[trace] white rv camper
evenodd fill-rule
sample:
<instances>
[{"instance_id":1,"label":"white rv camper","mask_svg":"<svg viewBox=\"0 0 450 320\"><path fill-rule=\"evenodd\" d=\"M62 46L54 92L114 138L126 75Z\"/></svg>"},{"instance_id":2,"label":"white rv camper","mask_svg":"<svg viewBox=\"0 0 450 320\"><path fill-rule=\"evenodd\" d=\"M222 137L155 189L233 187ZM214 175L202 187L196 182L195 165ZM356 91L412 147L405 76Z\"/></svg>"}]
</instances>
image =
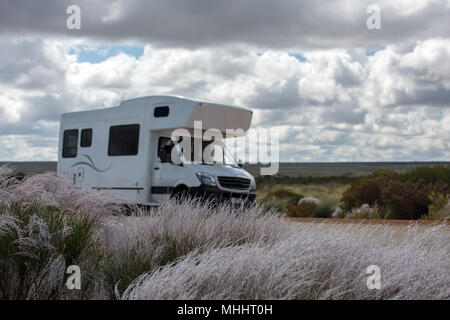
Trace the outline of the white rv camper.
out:
<instances>
[{"instance_id":1,"label":"white rv camper","mask_svg":"<svg viewBox=\"0 0 450 320\"><path fill-rule=\"evenodd\" d=\"M193 161L180 146L184 138L175 140L172 134L175 129L183 129L192 134L195 121L201 121L203 130L213 128L223 133L232 129L236 130L234 136L245 135L249 129L252 117L252 111L244 108L172 96L150 96L123 101L118 107L88 111L67 113L61 115L57 174L68 177L75 184L88 189L102 189L113 190L125 203L147 205L157 204L171 196L186 193L233 201L254 201L256 193L255 180L250 174L238 166L221 141L208 140L203 137L199 145L203 148L212 143L223 147L220 157L212 162ZM170 155L175 147L179 157L176 162ZM195 144L192 136L188 138Z\"/></svg>"}]
</instances>

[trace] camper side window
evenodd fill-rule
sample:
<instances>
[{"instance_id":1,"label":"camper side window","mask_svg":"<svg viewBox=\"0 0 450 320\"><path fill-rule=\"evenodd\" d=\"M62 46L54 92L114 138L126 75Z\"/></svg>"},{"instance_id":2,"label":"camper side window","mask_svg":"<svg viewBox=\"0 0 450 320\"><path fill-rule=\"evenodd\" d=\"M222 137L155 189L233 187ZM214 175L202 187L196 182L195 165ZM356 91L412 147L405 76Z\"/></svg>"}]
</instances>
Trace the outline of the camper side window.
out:
<instances>
[{"instance_id":1,"label":"camper side window","mask_svg":"<svg viewBox=\"0 0 450 320\"><path fill-rule=\"evenodd\" d=\"M110 127L109 139L108 156L130 156L138 154L139 136L139 124L134 124L132 125L128 125L114 126Z\"/></svg>"},{"instance_id":2,"label":"camper side window","mask_svg":"<svg viewBox=\"0 0 450 320\"><path fill-rule=\"evenodd\" d=\"M83 129L81 132L81 137L80 146L83 147L90 147L92 144L92 136L93 130L91 129Z\"/></svg>"},{"instance_id":3,"label":"camper side window","mask_svg":"<svg viewBox=\"0 0 450 320\"><path fill-rule=\"evenodd\" d=\"M63 144L62 157L65 158L73 158L77 156L78 142L78 132L77 128L72 130L65 130L63 136Z\"/></svg>"},{"instance_id":4,"label":"camper side window","mask_svg":"<svg viewBox=\"0 0 450 320\"><path fill-rule=\"evenodd\" d=\"M167 117L169 114L169 106L162 106L160 107L156 107L154 110L154 117L156 118L163 117Z\"/></svg>"}]
</instances>

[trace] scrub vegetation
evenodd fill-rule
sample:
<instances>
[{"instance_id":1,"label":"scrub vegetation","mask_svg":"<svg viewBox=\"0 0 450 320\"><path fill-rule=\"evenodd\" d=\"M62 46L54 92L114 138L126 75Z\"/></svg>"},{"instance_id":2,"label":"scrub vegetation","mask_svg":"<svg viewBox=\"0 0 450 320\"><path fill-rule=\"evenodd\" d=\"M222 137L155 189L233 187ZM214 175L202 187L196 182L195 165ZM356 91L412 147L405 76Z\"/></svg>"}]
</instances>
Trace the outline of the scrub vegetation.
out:
<instances>
[{"instance_id":1,"label":"scrub vegetation","mask_svg":"<svg viewBox=\"0 0 450 320\"><path fill-rule=\"evenodd\" d=\"M450 193L450 166L439 165L419 167L400 173L390 169L380 169L367 176L356 178L346 181L347 177L337 178L332 182L333 177L321 178L314 177L306 178L272 177L258 179L258 198L269 207L274 207L292 217L320 217L329 218L333 217L346 218L381 219L419 219L448 220L450 213L449 197ZM313 197L319 201L306 203L300 200L305 197Z\"/></svg>"},{"instance_id":2,"label":"scrub vegetation","mask_svg":"<svg viewBox=\"0 0 450 320\"><path fill-rule=\"evenodd\" d=\"M434 167L420 167L404 173L397 173L392 170L379 170L370 175L355 182L345 191L342 197L342 203L343 209L347 210L367 204L371 207L376 205L384 211L384 215L389 218L400 219L412 219L429 218L429 207L437 200L436 196L439 195L446 199L450 193L450 167L440 166Z\"/></svg>"},{"instance_id":3,"label":"scrub vegetation","mask_svg":"<svg viewBox=\"0 0 450 320\"><path fill-rule=\"evenodd\" d=\"M295 224L282 217L280 212L261 203L249 208L237 208L225 205L217 207L191 200L181 204L172 201L152 210L130 208L131 215L124 215L120 207L109 204L114 202L112 195L96 191L88 192L80 190L53 174L44 174L27 177L21 181L11 177L9 168L0 167L0 299L450 299L449 255L450 235L447 225L439 224L423 229L412 223L402 235L385 226L307 223ZM74 264L81 267L81 290L66 289L66 268ZM381 270L381 290L369 290L366 285L369 265L378 265ZM288 203L293 199L302 203L315 203L312 199L300 198L289 192L277 192L276 196L284 196ZM447 199L435 195L435 215Z\"/></svg>"}]
</instances>

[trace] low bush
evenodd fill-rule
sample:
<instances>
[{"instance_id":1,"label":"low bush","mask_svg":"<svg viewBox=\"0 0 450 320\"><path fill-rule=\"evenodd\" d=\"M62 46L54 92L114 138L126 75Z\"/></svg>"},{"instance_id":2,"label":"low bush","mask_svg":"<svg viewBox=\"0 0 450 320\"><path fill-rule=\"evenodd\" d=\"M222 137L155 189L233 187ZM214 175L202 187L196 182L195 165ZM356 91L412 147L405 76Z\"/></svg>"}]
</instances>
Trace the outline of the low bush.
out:
<instances>
[{"instance_id":1,"label":"low bush","mask_svg":"<svg viewBox=\"0 0 450 320\"><path fill-rule=\"evenodd\" d=\"M333 213L338 206L338 205L339 204L334 201L328 200L324 200L319 203L316 207L313 212L313 216L319 218L331 218Z\"/></svg>"},{"instance_id":2,"label":"low bush","mask_svg":"<svg viewBox=\"0 0 450 320\"><path fill-rule=\"evenodd\" d=\"M303 198L296 204L287 203L287 216L292 217L306 217L327 218L331 218L333 213L338 206L337 202L330 200L320 200L315 198L309 197L311 198Z\"/></svg>"},{"instance_id":3,"label":"low bush","mask_svg":"<svg viewBox=\"0 0 450 320\"><path fill-rule=\"evenodd\" d=\"M343 194L341 201L345 210L350 211L354 208L360 208L364 203L372 207L376 204L386 209L389 213L388 218L413 219L418 219L428 214L428 208L431 203L429 196L433 192L437 192L445 194L450 193L450 167L440 166L433 167L420 167L402 174L397 173L392 170L380 170L353 183Z\"/></svg>"},{"instance_id":4,"label":"low bush","mask_svg":"<svg viewBox=\"0 0 450 320\"><path fill-rule=\"evenodd\" d=\"M345 215L345 218L361 219L383 219L385 215L384 214L383 210L376 204L372 207L371 208L368 204L364 204L359 208L354 208L349 212Z\"/></svg>"},{"instance_id":5,"label":"low bush","mask_svg":"<svg viewBox=\"0 0 450 320\"><path fill-rule=\"evenodd\" d=\"M312 217L313 213L317 206L318 205L312 202L303 202L299 204L294 204L288 203L287 206L287 216L292 217Z\"/></svg>"},{"instance_id":6,"label":"low bush","mask_svg":"<svg viewBox=\"0 0 450 320\"><path fill-rule=\"evenodd\" d=\"M346 214L346 213L342 208L338 206L333 212L332 214L332 218L345 218Z\"/></svg>"},{"instance_id":7,"label":"low bush","mask_svg":"<svg viewBox=\"0 0 450 320\"><path fill-rule=\"evenodd\" d=\"M285 203L297 204L303 197L304 196L288 189L282 188L281 188L267 194L264 199L265 200L275 200L282 201Z\"/></svg>"},{"instance_id":8,"label":"low bush","mask_svg":"<svg viewBox=\"0 0 450 320\"><path fill-rule=\"evenodd\" d=\"M297 193L288 189L281 188L268 193L261 201L267 209L274 209L278 211L284 213L284 211L287 215L292 217L296 215L293 210L296 206L299 200L303 199L303 195Z\"/></svg>"},{"instance_id":9,"label":"low bush","mask_svg":"<svg viewBox=\"0 0 450 320\"><path fill-rule=\"evenodd\" d=\"M267 211L277 211L281 213L286 213L287 211L287 204L281 201L273 199L265 199L261 201L261 203L264 209L262 210Z\"/></svg>"},{"instance_id":10,"label":"low bush","mask_svg":"<svg viewBox=\"0 0 450 320\"><path fill-rule=\"evenodd\" d=\"M404 173L399 175L399 179L402 181L406 181L417 182L424 184L444 183L449 184L450 182L450 167L441 165L439 166L423 166L415 168Z\"/></svg>"}]
</instances>

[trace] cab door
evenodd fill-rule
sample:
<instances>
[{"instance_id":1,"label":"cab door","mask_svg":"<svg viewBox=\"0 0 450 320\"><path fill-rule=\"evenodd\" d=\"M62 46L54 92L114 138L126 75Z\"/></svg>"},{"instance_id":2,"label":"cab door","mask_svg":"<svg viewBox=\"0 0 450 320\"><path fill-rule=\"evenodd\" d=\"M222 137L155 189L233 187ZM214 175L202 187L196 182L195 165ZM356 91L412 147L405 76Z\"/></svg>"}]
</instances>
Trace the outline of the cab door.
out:
<instances>
[{"instance_id":1,"label":"cab door","mask_svg":"<svg viewBox=\"0 0 450 320\"><path fill-rule=\"evenodd\" d=\"M171 193L182 175L182 171L183 167L172 162L171 155L172 149L176 146L169 136L159 136L156 142L156 147L152 150L156 150L152 173L152 186L151 191L153 200L157 202L161 202L169 198Z\"/></svg>"}]
</instances>

